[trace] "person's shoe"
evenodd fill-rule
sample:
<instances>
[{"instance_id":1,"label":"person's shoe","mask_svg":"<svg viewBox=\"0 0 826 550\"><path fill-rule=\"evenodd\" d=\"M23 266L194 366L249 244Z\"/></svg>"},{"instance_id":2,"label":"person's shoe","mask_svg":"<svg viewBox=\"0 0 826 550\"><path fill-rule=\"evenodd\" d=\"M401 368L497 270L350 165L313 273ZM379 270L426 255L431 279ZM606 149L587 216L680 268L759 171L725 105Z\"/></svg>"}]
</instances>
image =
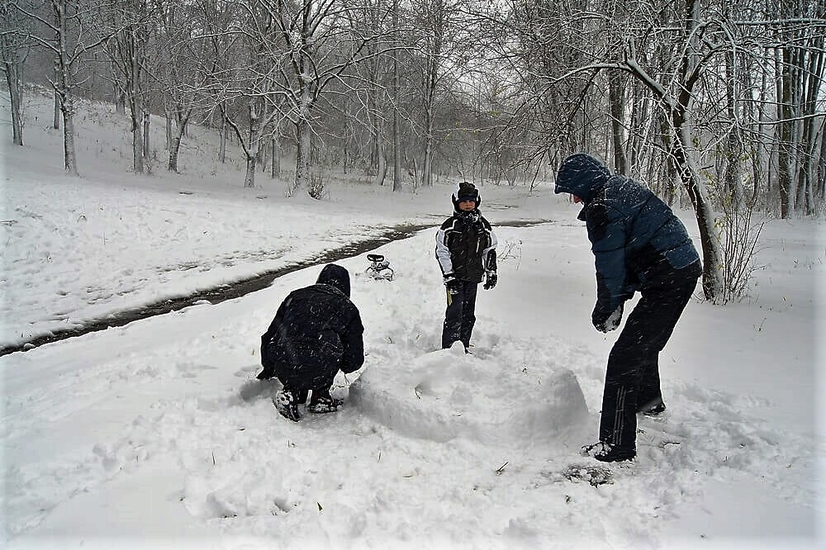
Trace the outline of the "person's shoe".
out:
<instances>
[{"instance_id":1,"label":"person's shoe","mask_svg":"<svg viewBox=\"0 0 826 550\"><path fill-rule=\"evenodd\" d=\"M636 457L636 452L634 447L620 447L602 441L589 445L583 446L580 453L584 456L589 456L601 462L612 462L632 460Z\"/></svg>"},{"instance_id":2,"label":"person's shoe","mask_svg":"<svg viewBox=\"0 0 826 550\"><path fill-rule=\"evenodd\" d=\"M666 409L664 402L660 402L655 405L640 411L644 416L652 417L656 417L662 414Z\"/></svg>"},{"instance_id":3,"label":"person's shoe","mask_svg":"<svg viewBox=\"0 0 826 550\"><path fill-rule=\"evenodd\" d=\"M273 400L275 407L282 416L297 423L301 418L298 411L298 405L296 397L292 390L284 388L277 392Z\"/></svg>"},{"instance_id":4,"label":"person's shoe","mask_svg":"<svg viewBox=\"0 0 826 550\"><path fill-rule=\"evenodd\" d=\"M343 401L332 397L328 389L323 389L321 390L313 390L310 398L310 402L307 408L308 412L320 414L335 412L342 405Z\"/></svg>"}]
</instances>

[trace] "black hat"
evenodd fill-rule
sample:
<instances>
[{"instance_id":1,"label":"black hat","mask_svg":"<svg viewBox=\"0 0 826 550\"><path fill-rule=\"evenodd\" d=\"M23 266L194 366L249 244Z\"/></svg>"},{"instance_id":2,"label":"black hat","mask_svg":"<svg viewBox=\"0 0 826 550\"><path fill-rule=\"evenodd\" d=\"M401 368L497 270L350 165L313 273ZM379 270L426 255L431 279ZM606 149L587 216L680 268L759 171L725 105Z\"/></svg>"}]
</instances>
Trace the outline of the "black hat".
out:
<instances>
[{"instance_id":1,"label":"black hat","mask_svg":"<svg viewBox=\"0 0 826 550\"><path fill-rule=\"evenodd\" d=\"M478 190L474 184L464 181L458 184L456 192L452 196L452 201L456 210L458 211L459 202L470 200L474 201L477 208L481 202L481 199Z\"/></svg>"}]
</instances>

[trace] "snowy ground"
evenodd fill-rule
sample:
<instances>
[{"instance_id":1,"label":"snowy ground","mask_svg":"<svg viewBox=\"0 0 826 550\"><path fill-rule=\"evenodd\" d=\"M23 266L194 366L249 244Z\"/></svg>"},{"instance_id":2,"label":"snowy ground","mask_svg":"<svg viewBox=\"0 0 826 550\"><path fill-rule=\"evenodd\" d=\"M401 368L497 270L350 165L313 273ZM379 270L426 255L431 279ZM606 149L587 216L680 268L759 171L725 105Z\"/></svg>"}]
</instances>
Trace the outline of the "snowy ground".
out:
<instances>
[{"instance_id":1,"label":"snowy ground","mask_svg":"<svg viewBox=\"0 0 826 550\"><path fill-rule=\"evenodd\" d=\"M393 282L365 277L366 255L342 260L353 276L353 299L363 313L367 359L361 372L338 379L333 393L345 399L343 411L290 423L277 415L270 399L278 384L257 382L259 339L281 300L293 289L313 282L321 266L290 273L260 292L216 305L206 304L0 358L2 389L2 543L8 548L396 548L626 548L811 548L824 542L824 347L826 235L819 220L773 221L766 225L750 300L721 308L693 299L660 361L668 412L662 420L640 418L637 462L597 470L577 449L595 439L605 361L616 334L601 335L589 325L594 296L593 261L576 207L543 186L535 191L484 186L482 208L500 236L500 284L492 291L480 292L473 355L438 349L445 295L433 253L435 225L451 212L447 182L427 191L395 193L358 183L332 184L326 201L283 197L283 185L261 176L257 190L241 190L241 173L211 165L207 134L189 146L182 176L129 174L118 151L129 151L114 115L100 108L81 116L80 180L63 176L59 133L30 123L25 149L12 149L5 124L2 156L2 344L19 343L39 333L295 262L399 223L433 223L434 229L380 248L397 271ZM530 228L505 227L506 221L549 219Z\"/></svg>"}]
</instances>

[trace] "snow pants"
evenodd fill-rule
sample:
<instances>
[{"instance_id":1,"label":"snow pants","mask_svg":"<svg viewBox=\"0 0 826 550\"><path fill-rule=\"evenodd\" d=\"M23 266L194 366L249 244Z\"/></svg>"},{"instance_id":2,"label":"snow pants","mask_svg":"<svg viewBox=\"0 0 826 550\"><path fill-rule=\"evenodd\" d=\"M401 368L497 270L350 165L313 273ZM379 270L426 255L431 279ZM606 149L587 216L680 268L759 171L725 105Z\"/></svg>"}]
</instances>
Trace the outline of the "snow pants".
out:
<instances>
[{"instance_id":1,"label":"snow pants","mask_svg":"<svg viewBox=\"0 0 826 550\"><path fill-rule=\"evenodd\" d=\"M447 305L442 335L442 349L448 349L455 341L461 341L466 350L469 346L471 336L476 319L475 314L475 309L478 287L478 282L462 281L455 294L447 290Z\"/></svg>"},{"instance_id":2,"label":"snow pants","mask_svg":"<svg viewBox=\"0 0 826 550\"><path fill-rule=\"evenodd\" d=\"M669 339L696 286L701 269L698 261L686 268L669 272L667 276L646 283L641 290L641 299L627 318L625 325L609 355L602 405L599 434L599 440L621 448L635 449L636 429L636 413L650 408L662 402L658 358Z\"/></svg>"}]
</instances>

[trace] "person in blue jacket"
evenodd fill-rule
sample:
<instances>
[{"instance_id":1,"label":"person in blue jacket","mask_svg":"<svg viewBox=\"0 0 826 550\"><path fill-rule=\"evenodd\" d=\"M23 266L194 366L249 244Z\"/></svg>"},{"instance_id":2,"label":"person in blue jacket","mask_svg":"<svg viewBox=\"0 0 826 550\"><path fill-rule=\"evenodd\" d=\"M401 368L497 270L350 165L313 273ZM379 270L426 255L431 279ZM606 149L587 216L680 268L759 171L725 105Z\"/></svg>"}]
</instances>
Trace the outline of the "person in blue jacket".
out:
<instances>
[{"instance_id":1,"label":"person in blue jacket","mask_svg":"<svg viewBox=\"0 0 826 550\"><path fill-rule=\"evenodd\" d=\"M592 323L597 330L607 333L620 326L624 303L639 291L641 298L630 314L609 355L603 396L598 443L583 447L583 453L605 462L629 460L636 457L636 412L657 416L665 410L660 384L658 359L695 288L702 271L700 258L684 226L667 205L642 184L622 175L613 174L597 159L583 152L566 157L560 166L556 179L555 193L570 193L575 203L585 204L577 219L584 220L595 259L597 298L592 314Z\"/></svg>"},{"instance_id":2,"label":"person in blue jacket","mask_svg":"<svg viewBox=\"0 0 826 550\"><path fill-rule=\"evenodd\" d=\"M331 396L330 389L338 372L350 373L359 369L364 362L363 335L364 329L359 311L350 298L350 276L345 267L327 263L321 271L315 284L292 291L280 305L272 322L261 338L261 360L263 369L256 377L262 381L276 376L283 386L272 400L280 414L293 421L300 421L299 405L304 405L311 394L307 410L313 413L335 412L342 402Z\"/></svg>"}]
</instances>

